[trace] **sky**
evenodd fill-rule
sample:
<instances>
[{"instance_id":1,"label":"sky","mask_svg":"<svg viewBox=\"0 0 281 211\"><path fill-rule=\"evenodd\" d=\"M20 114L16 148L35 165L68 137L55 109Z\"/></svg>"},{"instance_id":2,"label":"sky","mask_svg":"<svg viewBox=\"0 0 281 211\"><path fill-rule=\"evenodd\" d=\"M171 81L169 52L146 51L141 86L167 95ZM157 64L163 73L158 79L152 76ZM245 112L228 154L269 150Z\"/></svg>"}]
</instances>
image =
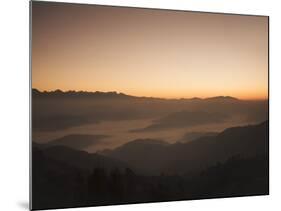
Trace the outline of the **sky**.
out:
<instances>
[{"instance_id":1,"label":"sky","mask_svg":"<svg viewBox=\"0 0 281 211\"><path fill-rule=\"evenodd\" d=\"M169 98L181 98L223 96L231 96L243 99L268 99L268 18L263 16L245 16L150 9L129 8L72 4L32 2L32 88L49 91L59 89L65 91L69 90L98 91L115 91L137 96L147 96Z\"/></svg>"}]
</instances>

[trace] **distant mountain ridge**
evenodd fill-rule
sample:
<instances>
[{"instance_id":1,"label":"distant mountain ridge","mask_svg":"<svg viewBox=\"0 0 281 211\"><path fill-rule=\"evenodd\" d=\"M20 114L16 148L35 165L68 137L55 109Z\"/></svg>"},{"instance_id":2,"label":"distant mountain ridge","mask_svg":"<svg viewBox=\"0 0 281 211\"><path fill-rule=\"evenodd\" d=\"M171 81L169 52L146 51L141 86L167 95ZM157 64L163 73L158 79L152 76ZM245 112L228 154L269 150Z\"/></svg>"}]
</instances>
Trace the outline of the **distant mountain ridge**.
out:
<instances>
[{"instance_id":1,"label":"distant mountain ridge","mask_svg":"<svg viewBox=\"0 0 281 211\"><path fill-rule=\"evenodd\" d=\"M231 96L216 96L214 97L204 98L204 100L237 100L239 99Z\"/></svg>"},{"instance_id":2,"label":"distant mountain ridge","mask_svg":"<svg viewBox=\"0 0 281 211\"><path fill-rule=\"evenodd\" d=\"M148 120L147 124L143 124L142 127L131 128L127 129L132 132L158 131L183 127L188 127L200 124L210 124L238 119L246 122L261 122L268 118L268 105L267 101L253 101L241 100L228 96L220 96L209 98L171 99L133 96L115 92L96 92L70 91L64 92L60 90L47 92L47 91L42 92L36 89L32 89L32 124L33 130L40 131L56 131L73 127L99 123L107 121L140 120Z\"/></svg>"},{"instance_id":3,"label":"distant mountain ridge","mask_svg":"<svg viewBox=\"0 0 281 211\"><path fill-rule=\"evenodd\" d=\"M59 89L52 91L39 91L38 89L34 88L32 90L32 96L35 97L45 97L43 96L50 97L96 97L107 98L105 97L125 98L129 99L131 98L146 99L167 100L196 100L194 101L203 100L211 101L214 100L238 100L240 99L234 97L228 96L217 96L205 98L194 97L192 98L170 98L150 97L138 96L128 95L121 92L120 93L115 91L104 92L98 91L93 92L85 91L77 91L71 90L67 91L63 91Z\"/></svg>"},{"instance_id":4,"label":"distant mountain ridge","mask_svg":"<svg viewBox=\"0 0 281 211\"><path fill-rule=\"evenodd\" d=\"M108 97L129 98L133 98L133 96L130 96L122 93L118 93L114 91L110 92L102 92L98 91L94 92L80 91L75 91L69 90L71 91L65 91L65 92L58 89L54 91L44 91L42 92L37 89L32 89L32 96L35 97L95 97L104 98Z\"/></svg>"}]
</instances>

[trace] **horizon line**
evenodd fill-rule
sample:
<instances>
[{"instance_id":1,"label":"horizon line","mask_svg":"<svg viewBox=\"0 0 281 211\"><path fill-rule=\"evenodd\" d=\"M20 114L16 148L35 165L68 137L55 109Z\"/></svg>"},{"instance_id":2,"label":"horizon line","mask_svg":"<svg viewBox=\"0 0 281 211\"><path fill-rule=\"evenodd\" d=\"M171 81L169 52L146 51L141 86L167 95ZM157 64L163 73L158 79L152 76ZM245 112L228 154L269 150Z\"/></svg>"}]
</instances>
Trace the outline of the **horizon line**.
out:
<instances>
[{"instance_id":1,"label":"horizon line","mask_svg":"<svg viewBox=\"0 0 281 211\"><path fill-rule=\"evenodd\" d=\"M259 101L268 100L268 96L267 98L240 98L230 95L214 95L207 97L201 97L197 96L189 97L160 97L150 96L138 95L134 95L127 93L116 91L103 91L97 90L93 91L79 90L65 90L57 88L58 89L46 90L41 90L37 88L33 87L32 86L32 90L36 90L40 92L41 93L50 93L58 91L65 93L70 92L74 92L79 93L77 92L94 93L114 93L129 96L133 97L146 98L164 99L167 100L181 100L188 99L186 100L196 99L200 99L202 100L207 99L220 97L237 99L238 100L257 101Z\"/></svg>"}]
</instances>

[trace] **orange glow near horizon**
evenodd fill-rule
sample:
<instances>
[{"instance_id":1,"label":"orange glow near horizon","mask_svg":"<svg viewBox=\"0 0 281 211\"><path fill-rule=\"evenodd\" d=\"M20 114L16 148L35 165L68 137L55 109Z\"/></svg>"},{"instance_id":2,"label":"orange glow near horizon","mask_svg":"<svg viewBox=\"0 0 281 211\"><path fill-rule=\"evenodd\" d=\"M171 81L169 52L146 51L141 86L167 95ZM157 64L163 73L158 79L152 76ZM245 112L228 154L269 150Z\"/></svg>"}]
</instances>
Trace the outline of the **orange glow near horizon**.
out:
<instances>
[{"instance_id":1,"label":"orange glow near horizon","mask_svg":"<svg viewBox=\"0 0 281 211\"><path fill-rule=\"evenodd\" d=\"M172 11L84 5L32 2L32 87L42 90L51 91L57 89L66 90L101 91L107 92L112 91L121 92L129 95L168 98L187 98L198 97L203 98L217 96L230 96L242 99L268 99L268 18L260 16L246 16L213 14L193 12L178 12Z\"/></svg>"}]
</instances>

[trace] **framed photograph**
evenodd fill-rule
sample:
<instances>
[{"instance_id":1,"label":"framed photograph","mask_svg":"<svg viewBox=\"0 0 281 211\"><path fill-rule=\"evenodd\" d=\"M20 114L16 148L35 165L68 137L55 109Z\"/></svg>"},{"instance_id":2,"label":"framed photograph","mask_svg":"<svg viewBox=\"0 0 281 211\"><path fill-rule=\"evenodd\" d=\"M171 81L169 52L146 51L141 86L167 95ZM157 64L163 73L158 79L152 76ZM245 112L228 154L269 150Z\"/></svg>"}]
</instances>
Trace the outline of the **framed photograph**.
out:
<instances>
[{"instance_id":1,"label":"framed photograph","mask_svg":"<svg viewBox=\"0 0 281 211\"><path fill-rule=\"evenodd\" d=\"M213 13L207 12L174 10L35 1L30 1L31 117L30 164L30 202L32 210L171 201L261 195L269 195L269 29L269 17L256 15Z\"/></svg>"}]
</instances>

